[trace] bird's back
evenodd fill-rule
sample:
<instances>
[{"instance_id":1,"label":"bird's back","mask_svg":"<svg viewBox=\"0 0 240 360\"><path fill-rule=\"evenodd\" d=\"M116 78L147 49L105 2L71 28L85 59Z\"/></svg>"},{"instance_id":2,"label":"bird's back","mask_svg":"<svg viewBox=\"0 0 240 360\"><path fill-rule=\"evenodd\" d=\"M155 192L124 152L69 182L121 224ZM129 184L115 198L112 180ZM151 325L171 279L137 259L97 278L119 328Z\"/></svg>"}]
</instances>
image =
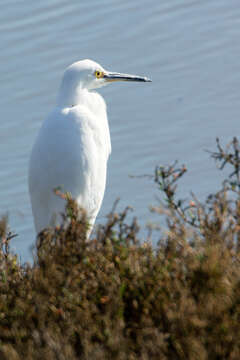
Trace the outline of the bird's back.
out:
<instances>
[{"instance_id":1,"label":"bird's back","mask_svg":"<svg viewBox=\"0 0 240 360\"><path fill-rule=\"evenodd\" d=\"M111 150L110 138L107 117L105 109L105 105L99 108L101 115L99 118L94 111L86 105L80 105L69 108L56 108L45 121L41 128L31 154L29 172L29 189L36 230L38 232L44 228L61 222L61 215L64 211L65 205L65 201L59 197L54 193L54 189L59 188L64 192L70 192L72 196L78 203L80 207L84 208L89 216L89 220L93 223L101 205L105 189L107 161ZM98 99L100 105L102 101Z\"/></svg>"}]
</instances>

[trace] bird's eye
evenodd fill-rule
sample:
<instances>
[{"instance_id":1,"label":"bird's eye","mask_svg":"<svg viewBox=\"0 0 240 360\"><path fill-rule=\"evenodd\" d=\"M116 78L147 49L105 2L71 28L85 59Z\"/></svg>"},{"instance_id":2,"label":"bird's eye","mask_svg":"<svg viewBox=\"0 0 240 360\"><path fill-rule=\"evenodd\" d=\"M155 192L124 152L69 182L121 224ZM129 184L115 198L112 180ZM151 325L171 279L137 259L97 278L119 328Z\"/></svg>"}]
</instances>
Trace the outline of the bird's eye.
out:
<instances>
[{"instance_id":1,"label":"bird's eye","mask_svg":"<svg viewBox=\"0 0 240 360\"><path fill-rule=\"evenodd\" d=\"M96 79L97 77L98 79L103 77L103 72L98 70L96 71L95 72Z\"/></svg>"}]
</instances>

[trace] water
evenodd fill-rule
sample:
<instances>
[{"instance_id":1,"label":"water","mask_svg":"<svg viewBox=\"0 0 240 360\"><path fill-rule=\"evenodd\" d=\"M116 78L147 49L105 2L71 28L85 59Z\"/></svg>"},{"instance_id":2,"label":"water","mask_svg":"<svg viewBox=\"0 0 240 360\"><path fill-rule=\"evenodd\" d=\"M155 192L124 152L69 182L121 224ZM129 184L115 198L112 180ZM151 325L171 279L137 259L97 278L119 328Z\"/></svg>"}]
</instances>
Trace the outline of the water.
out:
<instances>
[{"instance_id":1,"label":"water","mask_svg":"<svg viewBox=\"0 0 240 360\"><path fill-rule=\"evenodd\" d=\"M0 127L0 183L1 195L0 210L2 214L8 210L11 228L19 234L13 245L24 261L30 258L29 247L34 241L34 232L27 187L27 171L29 154L38 130L43 120L54 105L59 84L64 68L76 60L91 58L111 70L149 76L154 80L152 84L115 84L100 90L107 101L113 150L109 166L107 187L103 205L98 218L101 222L117 197L121 198L120 208L128 204L133 206L142 224L151 219L147 206L155 201L156 190L147 179L131 179L129 175L151 174L156 164L173 162L176 158L185 163L189 169L181 190L185 195L191 189L201 198L216 189L221 179L204 149L213 149L216 135L226 142L239 133L240 43L240 9L238 0L185 0L181 1L135 0L74 1L60 0L35 2L28 0L2 0L0 18L1 47L0 66L0 96L1 120Z\"/></svg>"}]
</instances>

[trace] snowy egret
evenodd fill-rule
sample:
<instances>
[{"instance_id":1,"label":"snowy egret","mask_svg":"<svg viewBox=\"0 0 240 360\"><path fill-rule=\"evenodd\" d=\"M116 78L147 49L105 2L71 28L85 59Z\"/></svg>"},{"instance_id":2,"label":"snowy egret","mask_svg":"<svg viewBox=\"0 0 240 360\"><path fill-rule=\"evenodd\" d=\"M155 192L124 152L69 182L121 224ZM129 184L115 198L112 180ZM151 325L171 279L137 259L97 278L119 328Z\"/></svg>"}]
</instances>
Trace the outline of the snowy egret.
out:
<instances>
[{"instance_id":1,"label":"snowy egret","mask_svg":"<svg viewBox=\"0 0 240 360\"><path fill-rule=\"evenodd\" d=\"M138 76L106 71L102 66L91 60L84 60L73 63L66 69L60 88L56 107L43 123L32 150L29 169L29 190L36 231L38 233L44 228L61 223L62 217L60 213L64 212L65 204L64 200L54 194L54 189L59 187L65 192L70 192L72 196L80 207L85 209L89 218L89 223L93 225L103 199L105 189L107 165L108 158L111 152L111 145L105 101L102 96L92 90L117 81L132 81L145 82L152 81L147 78Z\"/></svg>"}]
</instances>

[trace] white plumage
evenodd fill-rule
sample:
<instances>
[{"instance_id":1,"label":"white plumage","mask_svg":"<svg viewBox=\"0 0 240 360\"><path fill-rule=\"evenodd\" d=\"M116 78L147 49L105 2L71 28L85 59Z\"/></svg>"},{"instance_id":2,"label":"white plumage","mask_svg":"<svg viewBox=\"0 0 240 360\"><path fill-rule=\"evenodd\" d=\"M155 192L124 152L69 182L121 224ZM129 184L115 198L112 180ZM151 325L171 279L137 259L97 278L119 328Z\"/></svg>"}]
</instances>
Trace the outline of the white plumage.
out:
<instances>
[{"instance_id":1,"label":"white plumage","mask_svg":"<svg viewBox=\"0 0 240 360\"><path fill-rule=\"evenodd\" d=\"M149 79L141 77L109 72L105 70L98 64L90 60L83 60L73 64L66 69L60 88L57 105L44 122L40 130L32 150L29 169L29 190L36 231L38 233L43 229L49 226L54 226L61 223L62 219L61 213L65 210L65 201L54 194L54 189L59 188L64 192L70 192L73 198L77 201L78 205L86 210L89 218L89 222L93 225L103 199L106 181L107 163L111 150L110 136L105 102L101 95L91 90L117 80L134 81L150 81Z\"/></svg>"}]
</instances>

